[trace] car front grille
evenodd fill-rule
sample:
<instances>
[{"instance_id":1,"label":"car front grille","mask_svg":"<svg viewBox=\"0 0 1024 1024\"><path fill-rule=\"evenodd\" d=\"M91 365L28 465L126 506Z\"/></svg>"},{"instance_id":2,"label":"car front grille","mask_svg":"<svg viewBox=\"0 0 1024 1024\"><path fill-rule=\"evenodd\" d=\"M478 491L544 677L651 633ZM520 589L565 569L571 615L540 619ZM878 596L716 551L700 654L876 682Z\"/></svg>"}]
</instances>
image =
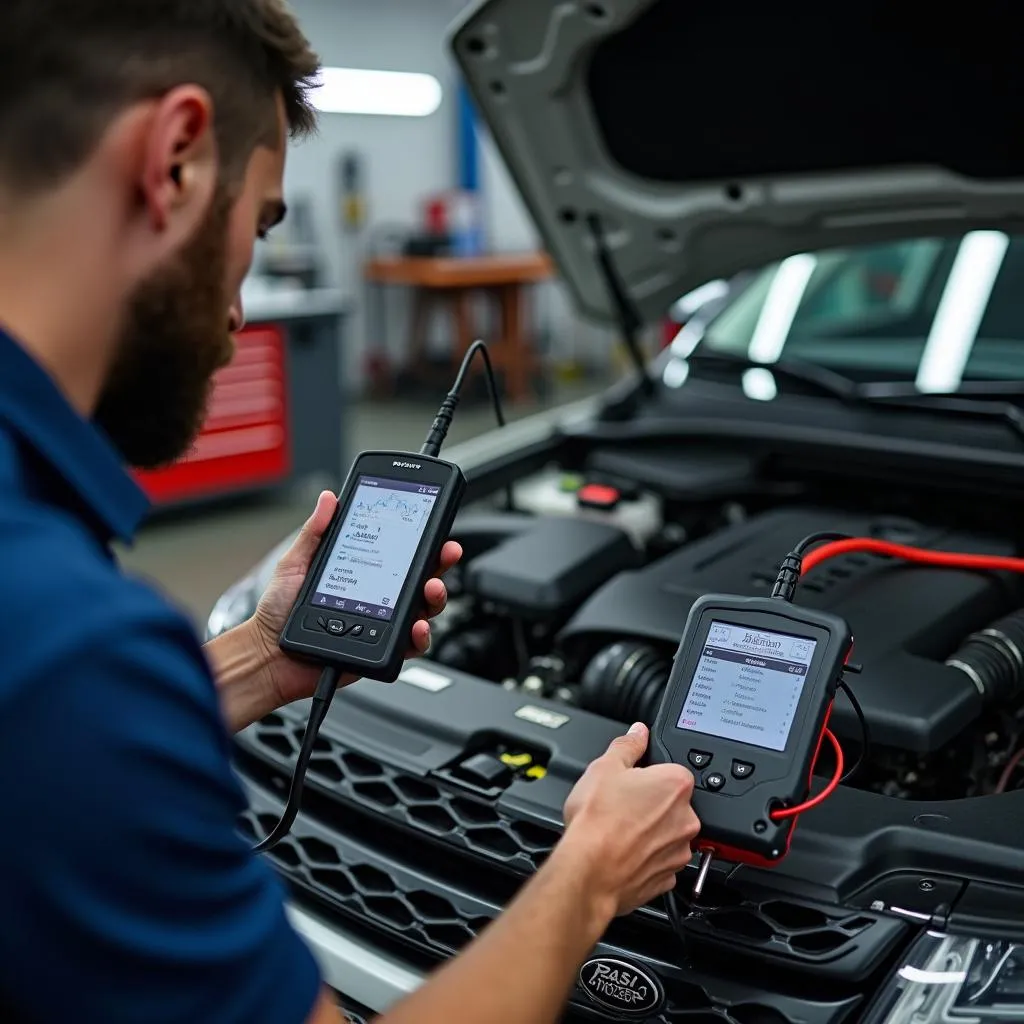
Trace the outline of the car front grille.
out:
<instances>
[{"instance_id":1,"label":"car front grille","mask_svg":"<svg viewBox=\"0 0 1024 1024\"><path fill-rule=\"evenodd\" d=\"M484 857L528 873L535 871L559 839L558 831L527 821L511 821L499 813L491 803L473 796L454 793L431 780L410 776L357 752L345 749L335 742L322 737L317 740L306 778L320 783L339 799L416 830L432 835ZM266 754L283 763L293 764L301 741L303 724L276 714L266 717L252 732L253 741Z\"/></svg>"},{"instance_id":2,"label":"car front grille","mask_svg":"<svg viewBox=\"0 0 1024 1024\"><path fill-rule=\"evenodd\" d=\"M303 809L290 834L270 855L305 905L380 933L426 964L437 962L460 950L497 915L551 849L559 832L536 822L512 819L492 804L435 779L414 777L322 735L310 766ZM787 1010L786 1000L815 989L822 1022L844 1018L862 981L884 967L910 930L904 922L875 914L815 903L773 891L737 890L711 881L704 897L713 908L687 921L689 948L702 951L690 972L709 966L710 976L695 983L673 965L684 959L661 907L647 907L611 925L600 951L625 956L653 968L669 985L671 1000L663 1020L712 1024L779 1024L808 1019L800 1001ZM253 840L265 834L278 820L303 723L275 714L240 738L239 770L250 792L250 807L241 828ZM736 953L750 957L749 977L766 970L773 984L736 991ZM593 1019L583 1004L567 1020ZM778 969L794 974L790 981L777 985Z\"/></svg>"},{"instance_id":3,"label":"car front grille","mask_svg":"<svg viewBox=\"0 0 1024 1024\"><path fill-rule=\"evenodd\" d=\"M325 837L306 833L300 825L272 851L272 859L293 883L332 907L400 935L429 952L448 954L460 950L496 914L497 908L483 903L453 900L439 894L436 889L417 885L414 879L405 880L375 864L355 848L345 848ZM277 815L250 810L243 819L242 831L252 840L267 833L274 825Z\"/></svg>"}]
</instances>

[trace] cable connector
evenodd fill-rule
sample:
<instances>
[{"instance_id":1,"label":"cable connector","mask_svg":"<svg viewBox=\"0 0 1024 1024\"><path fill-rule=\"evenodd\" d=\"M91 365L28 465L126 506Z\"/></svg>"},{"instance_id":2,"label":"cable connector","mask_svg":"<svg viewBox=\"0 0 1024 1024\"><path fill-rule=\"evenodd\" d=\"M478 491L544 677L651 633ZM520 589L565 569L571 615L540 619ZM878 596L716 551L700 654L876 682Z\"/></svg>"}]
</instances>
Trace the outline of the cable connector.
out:
<instances>
[{"instance_id":1,"label":"cable connector","mask_svg":"<svg viewBox=\"0 0 1024 1024\"><path fill-rule=\"evenodd\" d=\"M420 451L420 455L437 458L445 441L454 417L454 413L460 401L460 395L458 391L452 389L440 406L426 439Z\"/></svg>"},{"instance_id":2,"label":"cable connector","mask_svg":"<svg viewBox=\"0 0 1024 1024\"><path fill-rule=\"evenodd\" d=\"M504 427L506 422L496 381L492 362L486 345L482 340L475 340L467 350L452 388L439 409L427 438L420 451L421 456L437 458L446 439L473 359L479 355L484 364L488 389L490 393L498 427ZM513 485L509 481L505 488L507 510L512 511L515 507Z\"/></svg>"},{"instance_id":3,"label":"cable connector","mask_svg":"<svg viewBox=\"0 0 1024 1024\"><path fill-rule=\"evenodd\" d=\"M804 570L804 558L809 548L818 543L849 540L848 535L827 531L813 533L802 539L792 550L783 561L771 594L772 599L780 599L791 603L795 595L795 591Z\"/></svg>"},{"instance_id":4,"label":"cable connector","mask_svg":"<svg viewBox=\"0 0 1024 1024\"><path fill-rule=\"evenodd\" d=\"M702 895L709 873L712 862L714 858L714 851L710 848L704 848L702 851L702 857L692 892L694 898L699 899Z\"/></svg>"},{"instance_id":5,"label":"cable connector","mask_svg":"<svg viewBox=\"0 0 1024 1024\"><path fill-rule=\"evenodd\" d=\"M771 593L771 598L778 599L791 603L794 598L796 589L802 573L803 559L799 553L792 552L783 560Z\"/></svg>"}]
</instances>

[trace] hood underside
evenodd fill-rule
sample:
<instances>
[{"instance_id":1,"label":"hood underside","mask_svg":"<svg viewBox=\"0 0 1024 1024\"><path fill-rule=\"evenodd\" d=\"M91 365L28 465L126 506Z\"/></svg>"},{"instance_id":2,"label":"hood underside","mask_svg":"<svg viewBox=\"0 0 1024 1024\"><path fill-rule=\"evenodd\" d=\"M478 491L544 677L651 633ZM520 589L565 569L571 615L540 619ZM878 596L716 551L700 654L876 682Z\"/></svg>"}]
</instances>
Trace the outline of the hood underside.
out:
<instances>
[{"instance_id":1,"label":"hood underside","mask_svg":"<svg viewBox=\"0 0 1024 1024\"><path fill-rule=\"evenodd\" d=\"M452 31L451 46L490 130L582 313L598 321L618 319L595 239L602 236L623 291L642 321L653 322L681 296L702 283L799 252L899 238L951 235L979 227L1018 231L1024 221L1024 44L1011 3L986 0L948 10L894 0L867 0L838 6L801 0L784 5L738 0L726 5L665 0L485 0L469 7Z\"/></svg>"}]
</instances>

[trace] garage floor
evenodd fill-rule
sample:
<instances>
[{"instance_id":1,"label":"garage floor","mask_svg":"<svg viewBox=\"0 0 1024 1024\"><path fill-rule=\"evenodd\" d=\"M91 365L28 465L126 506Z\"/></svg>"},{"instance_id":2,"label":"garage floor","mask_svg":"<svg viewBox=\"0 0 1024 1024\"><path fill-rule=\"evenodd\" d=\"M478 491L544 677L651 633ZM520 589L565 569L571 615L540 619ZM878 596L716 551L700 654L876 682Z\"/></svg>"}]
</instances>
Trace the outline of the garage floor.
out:
<instances>
[{"instance_id":1,"label":"garage floor","mask_svg":"<svg viewBox=\"0 0 1024 1024\"><path fill-rule=\"evenodd\" d=\"M154 580L189 613L200 629L219 595L291 531L299 527L312 510L318 488L313 486L282 494L254 498L156 517L141 533L133 550L119 552L125 568ZM349 423L351 454L370 448L401 449L420 443L428 428L435 408L421 403L380 402L360 404L353 412ZM449 445L494 427L493 413L487 405L461 407L449 435ZM522 409L517 415L528 415L544 407L578 398L594 388L574 386L555 392L546 403ZM515 410L508 410L508 419L518 418Z\"/></svg>"}]
</instances>

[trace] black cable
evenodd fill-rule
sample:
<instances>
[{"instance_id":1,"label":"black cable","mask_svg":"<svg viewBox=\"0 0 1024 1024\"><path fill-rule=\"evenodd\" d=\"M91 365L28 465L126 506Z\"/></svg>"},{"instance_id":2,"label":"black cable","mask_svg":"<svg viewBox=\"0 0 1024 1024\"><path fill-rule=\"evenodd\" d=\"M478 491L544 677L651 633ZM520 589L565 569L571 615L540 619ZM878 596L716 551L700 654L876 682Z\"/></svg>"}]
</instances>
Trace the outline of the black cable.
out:
<instances>
[{"instance_id":1,"label":"black cable","mask_svg":"<svg viewBox=\"0 0 1024 1024\"><path fill-rule=\"evenodd\" d=\"M862 707L848 683L844 680L839 681L839 687L846 695L851 704L858 719L862 735L862 744L857 758L853 764L849 767L840 780L841 784L852 778L864 763L870 746L870 729Z\"/></svg>"},{"instance_id":2,"label":"black cable","mask_svg":"<svg viewBox=\"0 0 1024 1024\"><path fill-rule=\"evenodd\" d=\"M771 598L792 602L802 573L803 557L809 548L818 543L845 540L850 539L848 535L834 532L820 531L809 535L801 540L791 551L782 562L771 594Z\"/></svg>"},{"instance_id":3,"label":"black cable","mask_svg":"<svg viewBox=\"0 0 1024 1024\"><path fill-rule=\"evenodd\" d=\"M337 690L340 675L337 669L329 666L324 668L316 687L297 759L293 771L285 807L280 819L269 834L254 847L255 852L265 852L272 849L287 835L299 812L306 774L316 741ZM477 340L472 344L464 357L454 384L440 408L420 454L437 458L446 438L473 358L479 353L484 361L488 385L499 427L504 427L506 423L489 353L484 342ZM506 487L507 504L510 511L515 508L512 487L510 482Z\"/></svg>"},{"instance_id":4,"label":"black cable","mask_svg":"<svg viewBox=\"0 0 1024 1024\"><path fill-rule=\"evenodd\" d=\"M614 264L600 217L592 212L586 219L594 241L597 260L618 318L625 345L638 373L641 390L648 395L654 394L654 383L649 375L639 340L639 332L643 322L634 305L627 294L620 276Z\"/></svg>"},{"instance_id":5,"label":"black cable","mask_svg":"<svg viewBox=\"0 0 1024 1024\"><path fill-rule=\"evenodd\" d=\"M794 548L792 553L799 556L806 555L809 548L816 544L824 542L831 542L847 540L851 539L850 535L836 532L826 531L821 531L809 535L802 539Z\"/></svg>"},{"instance_id":6,"label":"black cable","mask_svg":"<svg viewBox=\"0 0 1024 1024\"><path fill-rule=\"evenodd\" d=\"M503 410L490 355L486 345L482 340L476 340L467 350L454 383L437 413L429 433L421 449L419 454L437 458L446 438L473 358L479 353L484 363L486 379L498 427L502 428L507 425ZM515 507L513 488L510 482L505 485L507 510L512 511Z\"/></svg>"},{"instance_id":7,"label":"black cable","mask_svg":"<svg viewBox=\"0 0 1024 1024\"><path fill-rule=\"evenodd\" d=\"M253 848L255 852L265 852L272 849L288 834L300 808L306 773L318 735L331 705L339 683L339 671L332 667L325 667L320 677L312 701L312 705L303 736L300 749L293 771L285 807L279 820L270 833Z\"/></svg>"},{"instance_id":8,"label":"black cable","mask_svg":"<svg viewBox=\"0 0 1024 1024\"><path fill-rule=\"evenodd\" d=\"M675 889L671 890L664 895L664 902L668 919L672 929L685 952L688 945L688 939L686 935L684 923L685 919L680 907L677 892L679 881Z\"/></svg>"},{"instance_id":9,"label":"black cable","mask_svg":"<svg viewBox=\"0 0 1024 1024\"><path fill-rule=\"evenodd\" d=\"M681 887L684 883L684 871L677 874L677 885L663 896L668 922L685 950L689 944L684 922L689 918L697 918L719 909L718 907L704 902L702 896L691 895L688 899L680 895ZM706 850L702 856L711 856ZM702 870L700 865L697 870Z\"/></svg>"}]
</instances>

